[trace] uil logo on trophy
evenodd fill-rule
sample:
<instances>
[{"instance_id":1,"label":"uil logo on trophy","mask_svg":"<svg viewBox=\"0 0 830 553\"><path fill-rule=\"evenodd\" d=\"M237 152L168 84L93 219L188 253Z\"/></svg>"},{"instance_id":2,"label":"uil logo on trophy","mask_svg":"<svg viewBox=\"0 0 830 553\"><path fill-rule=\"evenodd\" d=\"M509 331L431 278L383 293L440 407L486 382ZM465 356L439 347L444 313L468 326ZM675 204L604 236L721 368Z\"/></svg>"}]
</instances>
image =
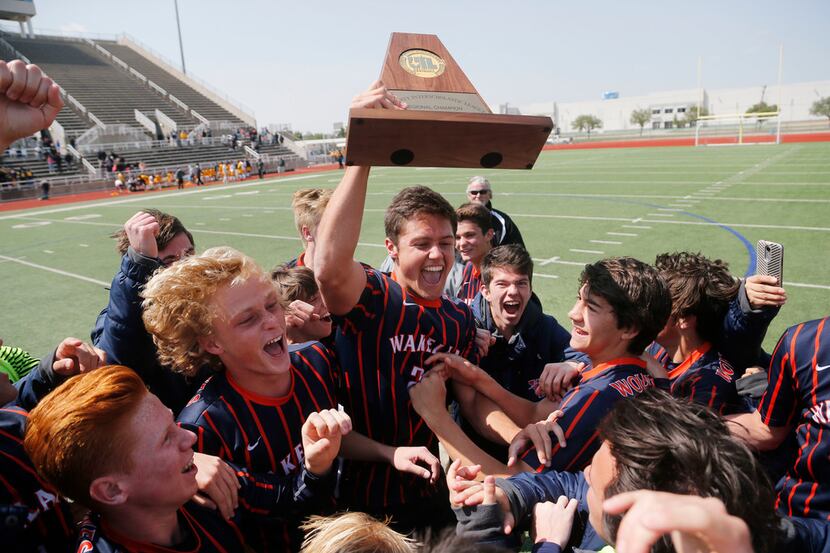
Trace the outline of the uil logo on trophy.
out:
<instances>
[{"instance_id":1,"label":"uil logo on trophy","mask_svg":"<svg viewBox=\"0 0 830 553\"><path fill-rule=\"evenodd\" d=\"M406 110L351 109L347 140L347 165L527 169L532 168L553 126L550 117L494 114L436 35L392 33L380 78L388 89L408 105Z\"/></svg>"}]
</instances>

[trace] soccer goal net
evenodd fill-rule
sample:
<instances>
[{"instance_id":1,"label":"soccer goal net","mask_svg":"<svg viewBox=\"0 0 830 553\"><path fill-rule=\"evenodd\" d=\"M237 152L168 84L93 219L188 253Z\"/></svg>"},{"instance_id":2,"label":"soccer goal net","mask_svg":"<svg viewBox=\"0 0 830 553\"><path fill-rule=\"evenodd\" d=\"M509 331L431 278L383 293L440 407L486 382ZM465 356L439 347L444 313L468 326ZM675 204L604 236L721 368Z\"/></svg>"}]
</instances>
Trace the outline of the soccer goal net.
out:
<instances>
[{"instance_id":1,"label":"soccer goal net","mask_svg":"<svg viewBox=\"0 0 830 553\"><path fill-rule=\"evenodd\" d=\"M734 145L757 144L780 144L780 127L779 123L780 111L771 112L700 116L697 120L695 127L695 145Z\"/></svg>"}]
</instances>

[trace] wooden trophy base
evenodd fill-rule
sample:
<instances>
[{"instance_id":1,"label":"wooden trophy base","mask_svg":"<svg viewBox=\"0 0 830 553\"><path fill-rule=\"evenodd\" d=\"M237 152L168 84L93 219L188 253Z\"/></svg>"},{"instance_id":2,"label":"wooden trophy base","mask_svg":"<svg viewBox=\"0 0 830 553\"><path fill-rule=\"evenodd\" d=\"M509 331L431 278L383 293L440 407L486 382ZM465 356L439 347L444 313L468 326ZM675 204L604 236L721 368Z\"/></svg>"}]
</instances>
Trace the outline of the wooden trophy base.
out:
<instances>
[{"instance_id":1,"label":"wooden trophy base","mask_svg":"<svg viewBox=\"0 0 830 553\"><path fill-rule=\"evenodd\" d=\"M550 117L487 114L368 109L351 109L346 165L475 168L531 169L535 162L551 131Z\"/></svg>"},{"instance_id":2,"label":"wooden trophy base","mask_svg":"<svg viewBox=\"0 0 830 553\"><path fill-rule=\"evenodd\" d=\"M393 33L380 78L390 91L407 104L407 110L371 109L350 109L346 154L346 165L522 169L532 168L553 127L550 117L493 114L436 35L426 35Z\"/></svg>"}]
</instances>

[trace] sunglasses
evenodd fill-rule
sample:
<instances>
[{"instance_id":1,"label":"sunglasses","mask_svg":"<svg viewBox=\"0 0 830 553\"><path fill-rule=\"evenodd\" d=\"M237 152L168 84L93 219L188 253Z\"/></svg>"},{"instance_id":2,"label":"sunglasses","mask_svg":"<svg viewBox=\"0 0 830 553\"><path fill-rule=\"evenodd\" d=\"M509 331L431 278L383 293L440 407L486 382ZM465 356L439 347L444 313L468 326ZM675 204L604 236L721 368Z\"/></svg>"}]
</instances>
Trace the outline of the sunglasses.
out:
<instances>
[{"instance_id":1,"label":"sunglasses","mask_svg":"<svg viewBox=\"0 0 830 553\"><path fill-rule=\"evenodd\" d=\"M488 189L484 189L482 190L472 190L468 191L468 194L476 196L478 195L489 194L491 191Z\"/></svg>"}]
</instances>

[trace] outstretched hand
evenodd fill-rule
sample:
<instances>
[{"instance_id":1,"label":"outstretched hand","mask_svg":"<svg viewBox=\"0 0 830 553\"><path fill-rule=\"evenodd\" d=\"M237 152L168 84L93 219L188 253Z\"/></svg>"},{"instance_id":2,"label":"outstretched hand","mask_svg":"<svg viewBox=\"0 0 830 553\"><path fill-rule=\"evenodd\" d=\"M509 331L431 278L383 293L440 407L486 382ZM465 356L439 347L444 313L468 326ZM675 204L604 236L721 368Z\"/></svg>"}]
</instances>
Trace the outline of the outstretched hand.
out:
<instances>
[{"instance_id":1,"label":"outstretched hand","mask_svg":"<svg viewBox=\"0 0 830 553\"><path fill-rule=\"evenodd\" d=\"M45 76L38 66L24 63L20 60L7 62L0 60L0 149L4 150L15 140L31 135L50 126L64 104L60 94L60 89L50 78Z\"/></svg>"}]
</instances>

